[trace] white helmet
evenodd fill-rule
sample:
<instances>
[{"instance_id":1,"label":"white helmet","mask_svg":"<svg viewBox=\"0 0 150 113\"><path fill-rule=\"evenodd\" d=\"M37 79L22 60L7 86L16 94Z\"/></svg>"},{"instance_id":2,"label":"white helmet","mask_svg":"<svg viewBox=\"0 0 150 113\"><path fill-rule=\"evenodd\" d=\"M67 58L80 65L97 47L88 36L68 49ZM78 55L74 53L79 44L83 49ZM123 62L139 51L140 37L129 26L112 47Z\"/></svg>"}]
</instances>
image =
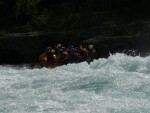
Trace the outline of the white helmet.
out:
<instances>
[{"instance_id":1,"label":"white helmet","mask_svg":"<svg viewBox=\"0 0 150 113\"><path fill-rule=\"evenodd\" d=\"M56 55L53 55L53 57L56 61Z\"/></svg>"},{"instance_id":2,"label":"white helmet","mask_svg":"<svg viewBox=\"0 0 150 113\"><path fill-rule=\"evenodd\" d=\"M61 47L61 44L57 44L57 48Z\"/></svg>"},{"instance_id":3,"label":"white helmet","mask_svg":"<svg viewBox=\"0 0 150 113\"><path fill-rule=\"evenodd\" d=\"M89 50L92 50L93 49L93 45L89 45Z\"/></svg>"}]
</instances>

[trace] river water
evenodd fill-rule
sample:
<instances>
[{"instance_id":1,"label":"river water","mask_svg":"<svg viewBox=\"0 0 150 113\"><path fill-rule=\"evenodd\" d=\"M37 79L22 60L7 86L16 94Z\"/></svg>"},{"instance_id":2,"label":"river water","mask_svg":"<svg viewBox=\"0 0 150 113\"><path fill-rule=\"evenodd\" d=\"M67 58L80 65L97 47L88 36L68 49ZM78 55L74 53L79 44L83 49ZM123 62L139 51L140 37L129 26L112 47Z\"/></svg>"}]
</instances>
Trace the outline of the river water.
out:
<instances>
[{"instance_id":1,"label":"river water","mask_svg":"<svg viewBox=\"0 0 150 113\"><path fill-rule=\"evenodd\" d=\"M1 65L0 68L0 113L150 113L150 56L145 57L135 56L137 57L128 56L122 53L119 53L112 55L106 59L102 58L93 61L89 66L86 62L84 62L77 64L70 64L54 68L54 69L41 68L29 69L27 65L14 66L10 65Z\"/></svg>"}]
</instances>

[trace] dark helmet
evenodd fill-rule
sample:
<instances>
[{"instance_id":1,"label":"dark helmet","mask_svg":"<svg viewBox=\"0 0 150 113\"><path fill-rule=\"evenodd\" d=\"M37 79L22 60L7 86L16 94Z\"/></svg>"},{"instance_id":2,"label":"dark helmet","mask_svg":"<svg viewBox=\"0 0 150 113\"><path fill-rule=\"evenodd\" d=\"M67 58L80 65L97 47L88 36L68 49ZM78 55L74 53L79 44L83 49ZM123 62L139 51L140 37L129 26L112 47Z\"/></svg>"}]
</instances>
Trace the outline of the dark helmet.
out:
<instances>
[{"instance_id":1,"label":"dark helmet","mask_svg":"<svg viewBox=\"0 0 150 113\"><path fill-rule=\"evenodd\" d=\"M76 51L76 50L74 46L70 46L69 49L70 52L72 53Z\"/></svg>"},{"instance_id":2,"label":"dark helmet","mask_svg":"<svg viewBox=\"0 0 150 113\"><path fill-rule=\"evenodd\" d=\"M47 47L45 50L45 52L49 52L51 49L51 47Z\"/></svg>"}]
</instances>

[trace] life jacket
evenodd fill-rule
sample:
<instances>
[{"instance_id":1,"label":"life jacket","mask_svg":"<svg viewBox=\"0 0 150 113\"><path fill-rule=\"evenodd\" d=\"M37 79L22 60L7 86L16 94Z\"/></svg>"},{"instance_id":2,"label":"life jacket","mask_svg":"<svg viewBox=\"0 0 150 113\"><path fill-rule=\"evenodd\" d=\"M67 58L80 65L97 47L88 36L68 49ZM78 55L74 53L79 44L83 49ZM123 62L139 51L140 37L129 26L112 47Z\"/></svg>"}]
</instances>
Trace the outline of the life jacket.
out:
<instances>
[{"instance_id":1,"label":"life jacket","mask_svg":"<svg viewBox=\"0 0 150 113\"><path fill-rule=\"evenodd\" d=\"M46 61L45 57L47 57L47 54L45 52L43 53L39 56L39 60L44 60L45 59Z\"/></svg>"},{"instance_id":2,"label":"life jacket","mask_svg":"<svg viewBox=\"0 0 150 113\"><path fill-rule=\"evenodd\" d=\"M55 62L56 58L55 50L53 49L48 52L47 53L48 61L51 62Z\"/></svg>"},{"instance_id":3,"label":"life jacket","mask_svg":"<svg viewBox=\"0 0 150 113\"><path fill-rule=\"evenodd\" d=\"M45 52L39 56L39 62L42 66L47 67L48 67L48 61L47 54Z\"/></svg>"},{"instance_id":4,"label":"life jacket","mask_svg":"<svg viewBox=\"0 0 150 113\"><path fill-rule=\"evenodd\" d=\"M67 52L68 51L64 51L57 56L57 61L56 59L57 63L63 64L67 64L69 60L69 56Z\"/></svg>"},{"instance_id":5,"label":"life jacket","mask_svg":"<svg viewBox=\"0 0 150 113\"><path fill-rule=\"evenodd\" d=\"M81 56L83 61L87 59L88 55L88 50L85 49L87 48L83 48L78 51Z\"/></svg>"},{"instance_id":6,"label":"life jacket","mask_svg":"<svg viewBox=\"0 0 150 113\"><path fill-rule=\"evenodd\" d=\"M70 63L77 63L81 61L81 56L79 52L74 48L70 48L72 49L69 49L69 59Z\"/></svg>"}]
</instances>

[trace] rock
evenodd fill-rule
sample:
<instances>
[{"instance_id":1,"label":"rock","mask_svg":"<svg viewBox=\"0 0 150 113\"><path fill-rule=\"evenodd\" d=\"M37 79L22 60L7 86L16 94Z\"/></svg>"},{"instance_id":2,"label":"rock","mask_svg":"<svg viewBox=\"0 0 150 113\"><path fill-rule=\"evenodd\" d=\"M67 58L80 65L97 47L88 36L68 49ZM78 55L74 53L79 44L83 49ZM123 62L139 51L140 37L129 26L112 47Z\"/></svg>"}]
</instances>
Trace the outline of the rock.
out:
<instances>
[{"instance_id":1,"label":"rock","mask_svg":"<svg viewBox=\"0 0 150 113\"><path fill-rule=\"evenodd\" d=\"M6 34L2 37L0 37L0 54L1 52L0 59L0 64L12 64L29 63L34 62L32 61L37 60L39 55L45 50L46 46L52 46L57 44L60 43L66 46L70 44L75 44L79 45L81 43L87 47L89 44L93 44L96 49L98 53L98 57L108 57L109 53L122 52L125 50L129 50L134 49L132 50L137 50L140 52L149 52L150 50L150 29L149 25L142 24L141 22L133 23L126 26L125 27L127 33L128 31L128 35L123 35L117 36L111 35L112 31L110 33L108 29L108 31L109 35L105 34L107 31L104 34L104 29L101 27L92 28L82 29L72 31L64 32L52 32L54 33L48 32L38 32L18 33Z\"/></svg>"},{"instance_id":2,"label":"rock","mask_svg":"<svg viewBox=\"0 0 150 113\"><path fill-rule=\"evenodd\" d=\"M122 52L126 49L135 49L135 47L134 47L136 43L135 38L131 36L116 36L112 37L104 36L102 37L101 35L100 37L96 37L92 39L90 39L83 41L85 45L93 44L98 53L98 56L104 57L108 57L110 53Z\"/></svg>"},{"instance_id":3,"label":"rock","mask_svg":"<svg viewBox=\"0 0 150 113\"><path fill-rule=\"evenodd\" d=\"M0 38L0 53L1 51L0 62L1 64L6 63L13 64L24 63L31 62L36 59L38 58L39 54L41 54L44 50L46 46L53 45L60 42L58 41L60 40L64 40L62 41L67 42L67 38L65 38L65 34L61 33L53 33L53 34L42 32L34 32L32 33L20 33L8 34L3 37Z\"/></svg>"}]
</instances>

